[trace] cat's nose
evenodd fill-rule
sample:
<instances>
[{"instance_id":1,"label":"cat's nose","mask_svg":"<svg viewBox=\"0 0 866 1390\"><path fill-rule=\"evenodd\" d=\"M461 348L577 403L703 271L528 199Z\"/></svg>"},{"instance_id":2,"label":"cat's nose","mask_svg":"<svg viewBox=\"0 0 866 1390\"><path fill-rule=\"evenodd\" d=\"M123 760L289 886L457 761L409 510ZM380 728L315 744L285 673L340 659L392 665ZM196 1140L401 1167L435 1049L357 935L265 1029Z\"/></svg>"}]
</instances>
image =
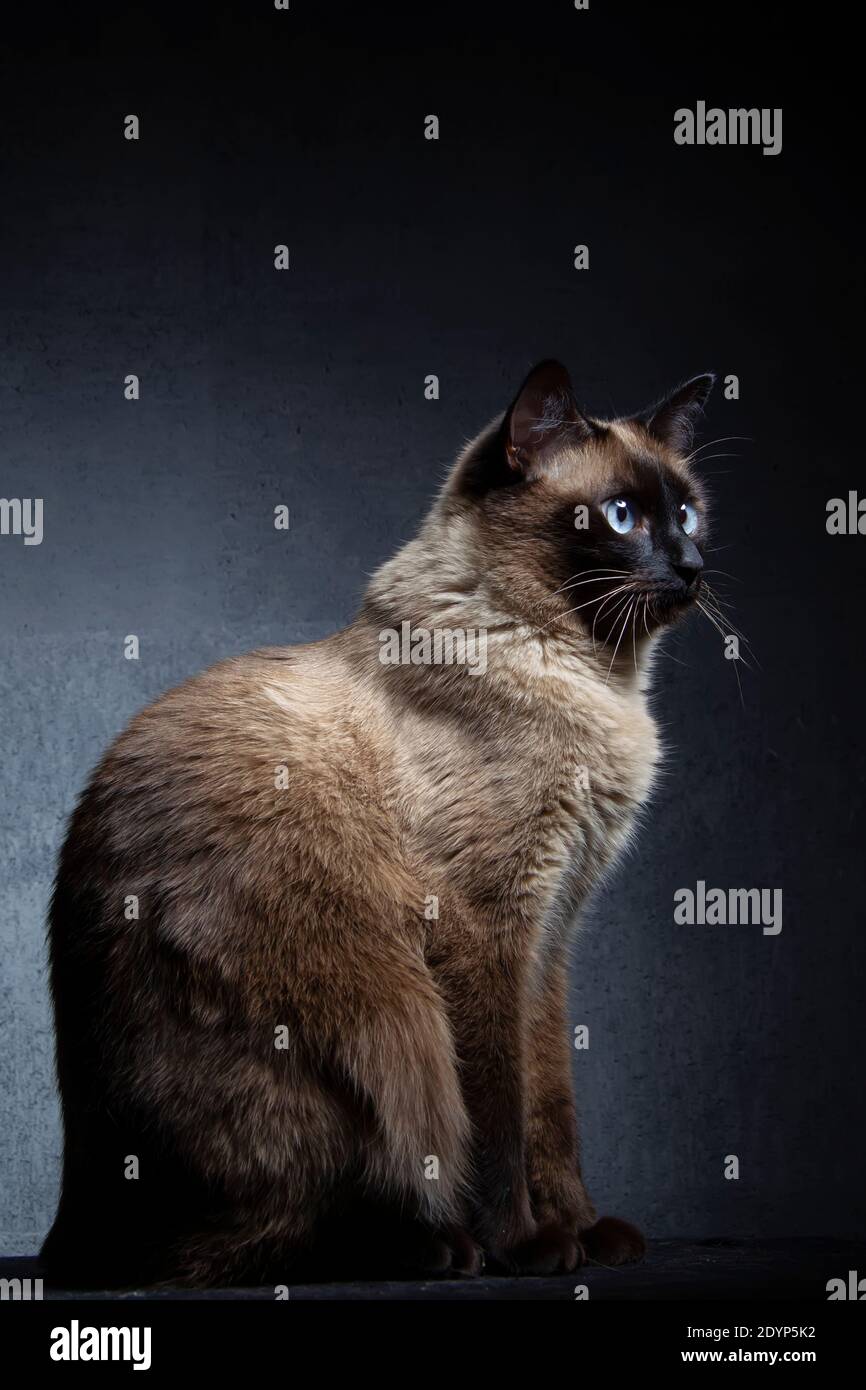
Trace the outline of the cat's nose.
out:
<instances>
[{"instance_id":1,"label":"cat's nose","mask_svg":"<svg viewBox=\"0 0 866 1390\"><path fill-rule=\"evenodd\" d=\"M689 592L693 591L697 584L703 568L703 557L697 546L686 536L681 536L678 544L669 557L672 568Z\"/></svg>"},{"instance_id":2,"label":"cat's nose","mask_svg":"<svg viewBox=\"0 0 866 1390\"><path fill-rule=\"evenodd\" d=\"M691 590L697 583L703 568L702 563L698 562L678 563L673 566L675 572L685 585L687 589Z\"/></svg>"}]
</instances>

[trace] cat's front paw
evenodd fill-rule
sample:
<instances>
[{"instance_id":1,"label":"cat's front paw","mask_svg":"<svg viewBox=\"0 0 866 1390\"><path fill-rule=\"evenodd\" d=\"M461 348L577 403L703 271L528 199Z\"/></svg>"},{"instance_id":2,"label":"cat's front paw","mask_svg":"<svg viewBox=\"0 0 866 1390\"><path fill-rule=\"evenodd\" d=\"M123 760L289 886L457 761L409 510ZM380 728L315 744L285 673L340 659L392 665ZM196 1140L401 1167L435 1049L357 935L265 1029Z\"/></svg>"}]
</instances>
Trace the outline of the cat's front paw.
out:
<instances>
[{"instance_id":1,"label":"cat's front paw","mask_svg":"<svg viewBox=\"0 0 866 1390\"><path fill-rule=\"evenodd\" d=\"M618 1265L639 1261L645 1256L647 1246L645 1238L637 1227L622 1219L604 1216L586 1229L581 1230L580 1237L588 1259L602 1265Z\"/></svg>"},{"instance_id":2,"label":"cat's front paw","mask_svg":"<svg viewBox=\"0 0 866 1390\"><path fill-rule=\"evenodd\" d=\"M454 1227L435 1230L419 1224L407 1228L400 1245L399 1262L402 1272L413 1275L444 1278L475 1277L482 1272L485 1262L484 1252L464 1228Z\"/></svg>"},{"instance_id":3,"label":"cat's front paw","mask_svg":"<svg viewBox=\"0 0 866 1390\"><path fill-rule=\"evenodd\" d=\"M482 1273L485 1267L485 1256L481 1247L463 1227L449 1227L440 1233L452 1254L448 1273L453 1277L474 1277Z\"/></svg>"},{"instance_id":4,"label":"cat's front paw","mask_svg":"<svg viewBox=\"0 0 866 1390\"><path fill-rule=\"evenodd\" d=\"M534 1235L511 1247L491 1252L491 1261L500 1272L540 1276L570 1272L583 1262L585 1255L581 1239L565 1227L557 1224L549 1224L539 1228Z\"/></svg>"}]
</instances>

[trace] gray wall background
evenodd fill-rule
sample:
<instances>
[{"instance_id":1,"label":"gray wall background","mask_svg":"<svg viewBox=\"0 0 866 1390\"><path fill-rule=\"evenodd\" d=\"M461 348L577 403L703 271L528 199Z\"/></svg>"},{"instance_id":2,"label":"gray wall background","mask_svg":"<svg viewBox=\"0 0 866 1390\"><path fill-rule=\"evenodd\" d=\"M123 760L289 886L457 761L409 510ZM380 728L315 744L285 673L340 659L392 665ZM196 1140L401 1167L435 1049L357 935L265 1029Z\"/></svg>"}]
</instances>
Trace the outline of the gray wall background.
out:
<instances>
[{"instance_id":1,"label":"gray wall background","mask_svg":"<svg viewBox=\"0 0 866 1390\"><path fill-rule=\"evenodd\" d=\"M654 702L672 752L636 849L600 896L577 938L571 1022L590 1025L590 1050L574 1054L588 1179L601 1207L638 1219L653 1234L863 1234L866 1224L863 1184L863 956L862 537L827 537L824 503L863 483L861 428L848 397L862 262L838 201L852 149L847 135L785 84L774 57L781 6L758 17L736 4L696 27L674 5L663 16L593 3L589 13L548 2L510 18L493 6L437 6L435 16L355 15L356 6L212 7L194 20L133 6L106 18L63 15L11 36L1 75L6 108L0 130L6 209L1 238L0 496L44 498L44 544L0 536L2 908L0 1050L0 1254L32 1251L53 1216L60 1144L44 946L45 914L63 825L91 766L131 715L160 692L230 652L320 637L350 620L368 574L412 533L456 448L505 404L534 359L561 356L591 411L636 409L688 374L710 367L740 376L741 400L711 402L705 437L745 436L709 449L706 470L717 502L716 565L742 582L723 582L762 665L743 676L744 704L714 632L694 620L668 649ZM672 144L673 109L699 100L785 108L784 153L767 159L756 149L679 149ZM702 878L715 887L782 887L785 927L774 939L754 927L675 926L673 892ZM572 270L572 246L590 244L590 272ZM122 140L126 113L141 115L141 141ZM291 532L273 530L273 506L291 506ZM141 375L141 401L123 400L126 373ZM291 246L290 272L272 269L277 242ZM425 114L441 116L440 142L423 140ZM741 1180L723 1180L724 1155L740 1156ZM424 376L440 375L441 400L424 401ZM123 660L126 634L140 636L141 660Z\"/></svg>"}]
</instances>

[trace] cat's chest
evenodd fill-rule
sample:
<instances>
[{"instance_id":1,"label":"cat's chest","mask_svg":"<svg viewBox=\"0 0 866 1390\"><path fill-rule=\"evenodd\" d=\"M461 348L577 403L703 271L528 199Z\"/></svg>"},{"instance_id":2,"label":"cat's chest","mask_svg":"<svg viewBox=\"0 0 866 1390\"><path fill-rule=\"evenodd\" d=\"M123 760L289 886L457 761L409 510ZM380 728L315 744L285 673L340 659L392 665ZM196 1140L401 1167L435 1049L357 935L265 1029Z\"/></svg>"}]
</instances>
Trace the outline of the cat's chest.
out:
<instances>
[{"instance_id":1,"label":"cat's chest","mask_svg":"<svg viewBox=\"0 0 866 1390\"><path fill-rule=\"evenodd\" d=\"M495 731L482 749L459 740L441 748L433 764L420 777L412 836L428 868L480 906L491 902L540 921L554 906L573 907L620 851L628 837L637 810L648 796L658 755L655 726L645 707L607 701L593 718L570 717L522 723Z\"/></svg>"},{"instance_id":2,"label":"cat's chest","mask_svg":"<svg viewBox=\"0 0 866 1390\"><path fill-rule=\"evenodd\" d=\"M533 791L529 805L511 808L518 828L515 856L524 889L535 894L539 913L553 906L574 906L621 851L631 832L637 811L649 795L657 758L655 732L648 720L637 739L633 721L626 727L609 726L603 730L581 727L572 740L537 752L534 760L528 758L527 780Z\"/></svg>"}]
</instances>

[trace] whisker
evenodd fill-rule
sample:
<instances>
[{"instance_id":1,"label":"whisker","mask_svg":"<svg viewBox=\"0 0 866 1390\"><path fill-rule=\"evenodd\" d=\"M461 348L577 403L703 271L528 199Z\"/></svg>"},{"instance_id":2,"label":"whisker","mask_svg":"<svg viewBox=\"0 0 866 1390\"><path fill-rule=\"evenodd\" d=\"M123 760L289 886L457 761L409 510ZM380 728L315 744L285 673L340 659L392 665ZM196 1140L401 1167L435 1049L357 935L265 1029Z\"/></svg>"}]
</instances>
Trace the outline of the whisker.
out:
<instances>
[{"instance_id":1,"label":"whisker","mask_svg":"<svg viewBox=\"0 0 866 1390\"><path fill-rule=\"evenodd\" d=\"M631 586L619 586L611 595L600 595L581 604L556 616L544 625L533 630L530 636L535 636L545 631L557 621L579 611L583 608L593 604L603 602L607 596L608 599L623 591L623 589Z\"/></svg>"},{"instance_id":2,"label":"whisker","mask_svg":"<svg viewBox=\"0 0 866 1390\"><path fill-rule=\"evenodd\" d=\"M729 572L716 569L703 570L704 575L711 573L716 574L720 574L738 583L742 583L743 581Z\"/></svg>"},{"instance_id":3,"label":"whisker","mask_svg":"<svg viewBox=\"0 0 866 1390\"><path fill-rule=\"evenodd\" d=\"M593 656L597 657L597 650L595 638L595 632L597 623L604 610L604 606L599 610L594 619L591 633L591 637L593 645ZM612 621L615 622L620 608L625 600L622 600ZM610 635L610 632L602 645L606 645ZM609 595L610 599L616 595ZM627 588L631 586L623 586Z\"/></svg>"},{"instance_id":4,"label":"whisker","mask_svg":"<svg viewBox=\"0 0 866 1390\"><path fill-rule=\"evenodd\" d=\"M608 672L605 681L605 685L608 684L612 670L629 618L632 608L636 602L636 598L632 597L624 619L622 628L614 648Z\"/></svg>"},{"instance_id":5,"label":"whisker","mask_svg":"<svg viewBox=\"0 0 866 1390\"><path fill-rule=\"evenodd\" d=\"M625 597L621 599L614 612L611 618L610 628L607 636L602 644L602 650L606 647L613 633L614 629L625 606L628 601L629 595L627 592Z\"/></svg>"},{"instance_id":6,"label":"whisker","mask_svg":"<svg viewBox=\"0 0 866 1390\"><path fill-rule=\"evenodd\" d=\"M705 583L705 595L708 605L715 613L721 622L730 628L732 633L736 635L747 647L752 658L760 670L760 664L750 640L734 622L726 610L731 606L727 601L720 598L708 583Z\"/></svg>"},{"instance_id":7,"label":"whisker","mask_svg":"<svg viewBox=\"0 0 866 1390\"><path fill-rule=\"evenodd\" d=\"M627 571L616 571L612 570L607 572L600 571L592 573L590 577L568 580L558 589L552 592L549 599L567 590L578 587L582 584L593 582L602 582L607 579L626 577L628 573Z\"/></svg>"},{"instance_id":8,"label":"whisker","mask_svg":"<svg viewBox=\"0 0 866 1390\"><path fill-rule=\"evenodd\" d=\"M685 462L689 462L694 459L704 450L716 444L724 442L754 442L753 437L743 436L726 436L707 441L686 457Z\"/></svg>"},{"instance_id":9,"label":"whisker","mask_svg":"<svg viewBox=\"0 0 866 1390\"><path fill-rule=\"evenodd\" d=\"M723 610L721 603L712 593L705 592L703 596L708 607L715 613L719 620L727 624L733 634L739 637L750 645L749 640L733 621L729 614ZM729 605L725 604L726 609Z\"/></svg>"},{"instance_id":10,"label":"whisker","mask_svg":"<svg viewBox=\"0 0 866 1390\"><path fill-rule=\"evenodd\" d=\"M700 461L702 469L706 462L718 459L725 459L738 458L741 456L732 452L722 452L711 455L705 455Z\"/></svg>"},{"instance_id":11,"label":"whisker","mask_svg":"<svg viewBox=\"0 0 866 1390\"><path fill-rule=\"evenodd\" d=\"M744 635L734 623L732 619L727 612L721 611L730 609L732 606L729 601L722 599L706 586L704 586L704 596L709 606L713 607L725 621L729 623L733 632L747 640Z\"/></svg>"},{"instance_id":12,"label":"whisker","mask_svg":"<svg viewBox=\"0 0 866 1390\"><path fill-rule=\"evenodd\" d=\"M685 669L689 669L688 664L672 653L659 646L658 651L662 655L678 664Z\"/></svg>"},{"instance_id":13,"label":"whisker","mask_svg":"<svg viewBox=\"0 0 866 1390\"><path fill-rule=\"evenodd\" d=\"M697 606L704 614L724 639L726 635L716 621L699 600L696 600ZM745 709L745 704L742 691L742 687L737 666L735 661L734 666L734 671L737 682L742 707Z\"/></svg>"}]
</instances>

